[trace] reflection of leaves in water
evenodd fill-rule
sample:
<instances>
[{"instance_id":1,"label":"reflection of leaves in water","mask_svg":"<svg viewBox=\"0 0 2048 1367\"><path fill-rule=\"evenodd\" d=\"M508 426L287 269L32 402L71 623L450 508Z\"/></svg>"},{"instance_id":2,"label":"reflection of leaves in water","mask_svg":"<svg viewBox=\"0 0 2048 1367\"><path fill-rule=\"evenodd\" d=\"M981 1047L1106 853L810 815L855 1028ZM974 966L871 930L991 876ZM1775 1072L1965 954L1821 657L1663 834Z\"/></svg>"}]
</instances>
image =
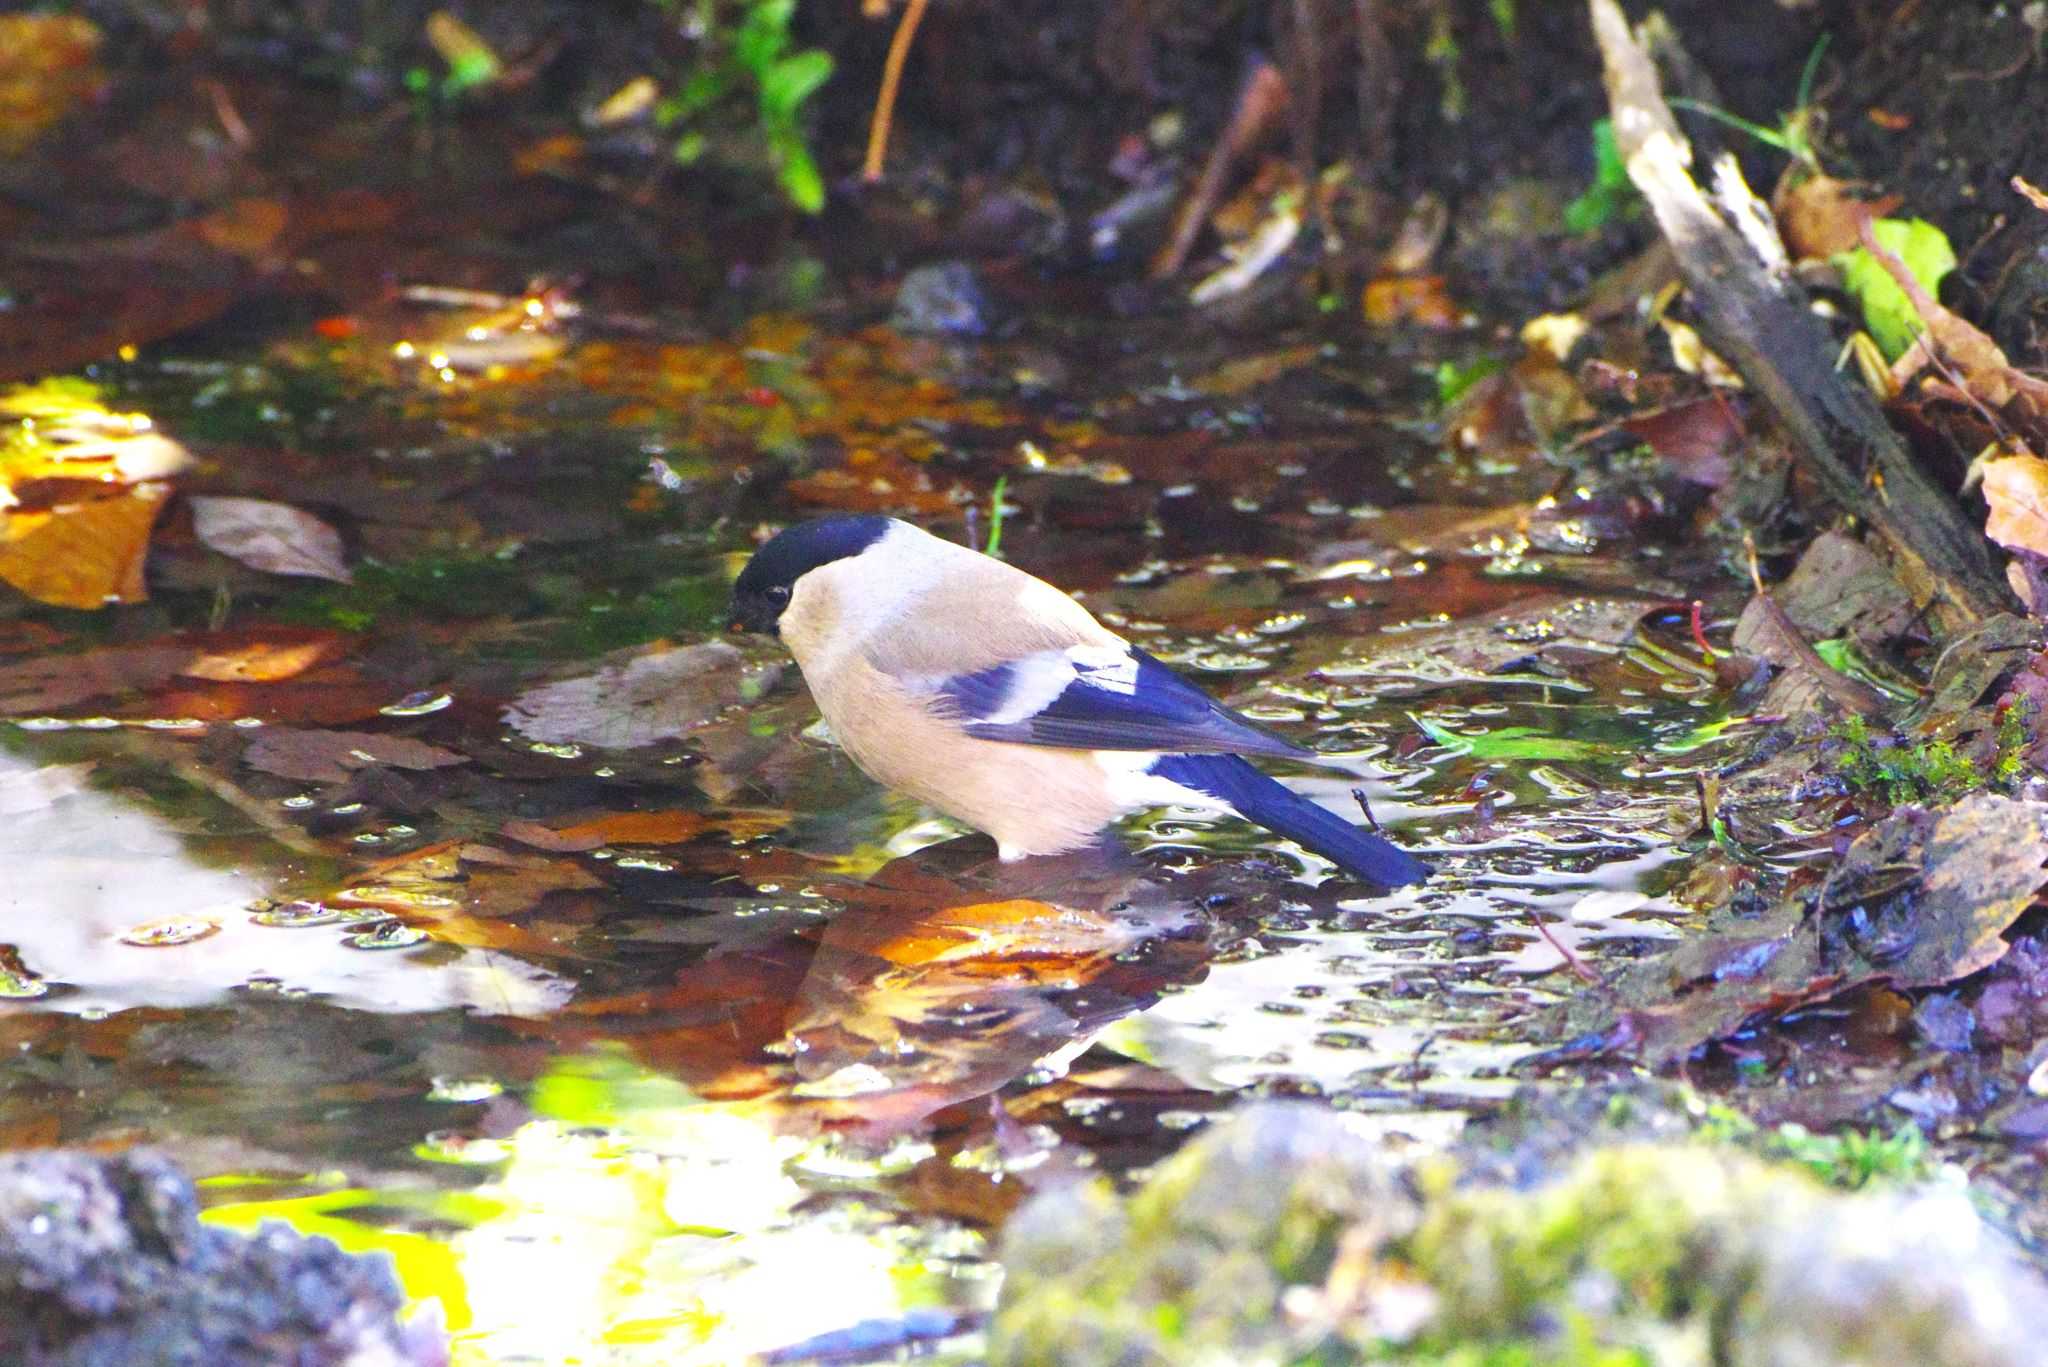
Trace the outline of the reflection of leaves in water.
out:
<instances>
[{"instance_id":1,"label":"reflection of leaves in water","mask_svg":"<svg viewBox=\"0 0 2048 1367\"><path fill-rule=\"evenodd\" d=\"M724 643L714 642L685 647L626 652L615 657L591 674L529 689L511 701L503 717L513 729L530 740L554 744L587 744L626 750L681 736L731 703L759 695L780 673L775 667L750 676L740 651Z\"/></svg>"},{"instance_id":2,"label":"reflection of leaves in water","mask_svg":"<svg viewBox=\"0 0 2048 1367\"><path fill-rule=\"evenodd\" d=\"M243 754L243 762L256 769L282 777L322 783L343 782L356 770L372 766L388 766L413 770L433 769L468 762L464 756L409 738L363 732L294 730L273 727L262 732Z\"/></svg>"},{"instance_id":3,"label":"reflection of leaves in water","mask_svg":"<svg viewBox=\"0 0 2048 1367\"><path fill-rule=\"evenodd\" d=\"M1486 760L1521 759L1543 759L1566 760L1612 757L1624 752L1611 745L1546 734L1530 727L1514 726L1473 733L1460 733L1422 716L1411 714L1411 719L1434 742L1455 754Z\"/></svg>"}]
</instances>

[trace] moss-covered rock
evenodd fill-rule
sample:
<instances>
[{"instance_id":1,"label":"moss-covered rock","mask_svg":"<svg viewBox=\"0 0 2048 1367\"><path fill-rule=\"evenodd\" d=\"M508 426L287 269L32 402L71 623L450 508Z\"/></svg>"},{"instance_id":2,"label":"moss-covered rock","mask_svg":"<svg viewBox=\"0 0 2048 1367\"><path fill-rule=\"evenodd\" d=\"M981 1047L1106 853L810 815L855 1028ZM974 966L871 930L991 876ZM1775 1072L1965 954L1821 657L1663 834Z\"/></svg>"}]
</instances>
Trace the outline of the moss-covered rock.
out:
<instances>
[{"instance_id":1,"label":"moss-covered rock","mask_svg":"<svg viewBox=\"0 0 2048 1367\"><path fill-rule=\"evenodd\" d=\"M1404 1174L1340 1115L1293 1106L1255 1108L1183 1152L1127 1202L1094 1185L1043 1196L1023 1209L1007 1233L1008 1283L994 1324L990 1360L1005 1367L1033 1364L1320 1364L1378 1361L1447 1364L1727 1364L1748 1367L1907 1362L1955 1367L2013 1367L2038 1361L2048 1334L2048 1291L1955 1190L1844 1196L1795 1169L1726 1149L1673 1143L1590 1148L1556 1179L1528 1190L1461 1184L1448 1164Z\"/></svg>"}]
</instances>

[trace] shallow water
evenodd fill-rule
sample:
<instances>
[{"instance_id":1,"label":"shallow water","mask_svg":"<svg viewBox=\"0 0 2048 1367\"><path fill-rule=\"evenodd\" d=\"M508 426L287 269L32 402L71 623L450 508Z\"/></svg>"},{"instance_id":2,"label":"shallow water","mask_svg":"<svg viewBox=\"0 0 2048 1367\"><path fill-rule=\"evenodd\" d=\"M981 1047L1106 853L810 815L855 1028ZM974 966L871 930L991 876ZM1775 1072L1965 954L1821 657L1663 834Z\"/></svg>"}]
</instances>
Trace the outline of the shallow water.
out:
<instances>
[{"instance_id":1,"label":"shallow water","mask_svg":"<svg viewBox=\"0 0 2048 1367\"><path fill-rule=\"evenodd\" d=\"M181 492L277 499L342 529L354 583L262 574L211 552L176 511L156 533L150 601L87 614L33 608L0 623L0 667L75 651L83 670L162 641L240 662L196 677L189 664L13 716L0 730L0 803L32 771L91 766L4 809L0 1095L7 1143L160 1143L206 1177L211 1219L242 1227L272 1217L394 1256L412 1294L439 1303L467 1364L869 1360L918 1349L965 1356L1000 1281L992 1234L1035 1183L1141 1172L1241 1097L1312 1094L1366 1114L1401 1151L1428 1150L1516 1085L1532 1012L1582 989L1564 953L1590 972L1676 936L1687 913L1669 897L1698 814L1693 769L1730 751L1715 692L1675 608L1698 577L1641 521L1573 520L1573 460L1517 418L1464 427L1438 405L1436 367L1486 354L1474 340L1116 320L1079 292L1005 276L1013 324L989 343L906 339L885 328L886 279L828 263L832 286L799 317L742 294L710 308L602 289L581 315L544 322L365 296L335 326L303 307L241 315L92 371L111 408L142 411L199 457ZM952 536L985 535L996 477L1007 476L1002 550L1250 714L1309 744L1359 755L1359 777L1291 776L1334 810L1362 783L1375 817L1441 869L1428 887L1375 896L1256 832L1166 812L1132 824L1123 846L1003 869L987 844L870 785L832 748L772 642L679 663L673 683L623 707L621 678L582 686L606 651L718 639L726 585L760 525L833 507L896 510ZM468 258L446 238L398 252L393 279L510 288L558 263L544 244ZM415 764L355 745L304 752L335 729L434 747Z\"/></svg>"}]
</instances>

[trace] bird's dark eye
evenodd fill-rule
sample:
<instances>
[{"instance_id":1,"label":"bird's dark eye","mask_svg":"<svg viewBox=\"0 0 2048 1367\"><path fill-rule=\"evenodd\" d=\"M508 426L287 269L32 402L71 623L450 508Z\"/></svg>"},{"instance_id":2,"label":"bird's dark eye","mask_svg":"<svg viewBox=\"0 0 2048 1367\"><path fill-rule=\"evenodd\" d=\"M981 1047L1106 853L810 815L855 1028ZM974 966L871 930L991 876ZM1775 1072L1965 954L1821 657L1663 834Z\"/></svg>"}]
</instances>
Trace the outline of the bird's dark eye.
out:
<instances>
[{"instance_id":1,"label":"bird's dark eye","mask_svg":"<svg viewBox=\"0 0 2048 1367\"><path fill-rule=\"evenodd\" d=\"M775 585L766 590L766 597L777 602L785 602L791 597L791 591L789 587L784 585Z\"/></svg>"}]
</instances>

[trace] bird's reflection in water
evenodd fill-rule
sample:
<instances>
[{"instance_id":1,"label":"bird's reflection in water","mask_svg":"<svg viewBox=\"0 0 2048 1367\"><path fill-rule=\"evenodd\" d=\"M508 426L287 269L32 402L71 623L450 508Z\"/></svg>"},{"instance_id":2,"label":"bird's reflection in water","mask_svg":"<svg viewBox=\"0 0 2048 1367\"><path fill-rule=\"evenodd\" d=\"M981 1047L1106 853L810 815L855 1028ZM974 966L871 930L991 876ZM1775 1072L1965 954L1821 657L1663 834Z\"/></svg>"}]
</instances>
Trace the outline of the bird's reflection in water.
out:
<instances>
[{"instance_id":1,"label":"bird's reflection in water","mask_svg":"<svg viewBox=\"0 0 2048 1367\"><path fill-rule=\"evenodd\" d=\"M1000 863L985 839L969 838L922 850L891 862L867 880L855 901L828 923L791 1002L778 1052L787 1052L795 1078L790 1094L846 1122L898 1130L947 1105L989 1094L1050 1056L1083 1044L1102 1027L1155 1001L1165 983L1199 978L1207 937L1201 921L1169 881L1110 839L1068 855Z\"/></svg>"}]
</instances>

